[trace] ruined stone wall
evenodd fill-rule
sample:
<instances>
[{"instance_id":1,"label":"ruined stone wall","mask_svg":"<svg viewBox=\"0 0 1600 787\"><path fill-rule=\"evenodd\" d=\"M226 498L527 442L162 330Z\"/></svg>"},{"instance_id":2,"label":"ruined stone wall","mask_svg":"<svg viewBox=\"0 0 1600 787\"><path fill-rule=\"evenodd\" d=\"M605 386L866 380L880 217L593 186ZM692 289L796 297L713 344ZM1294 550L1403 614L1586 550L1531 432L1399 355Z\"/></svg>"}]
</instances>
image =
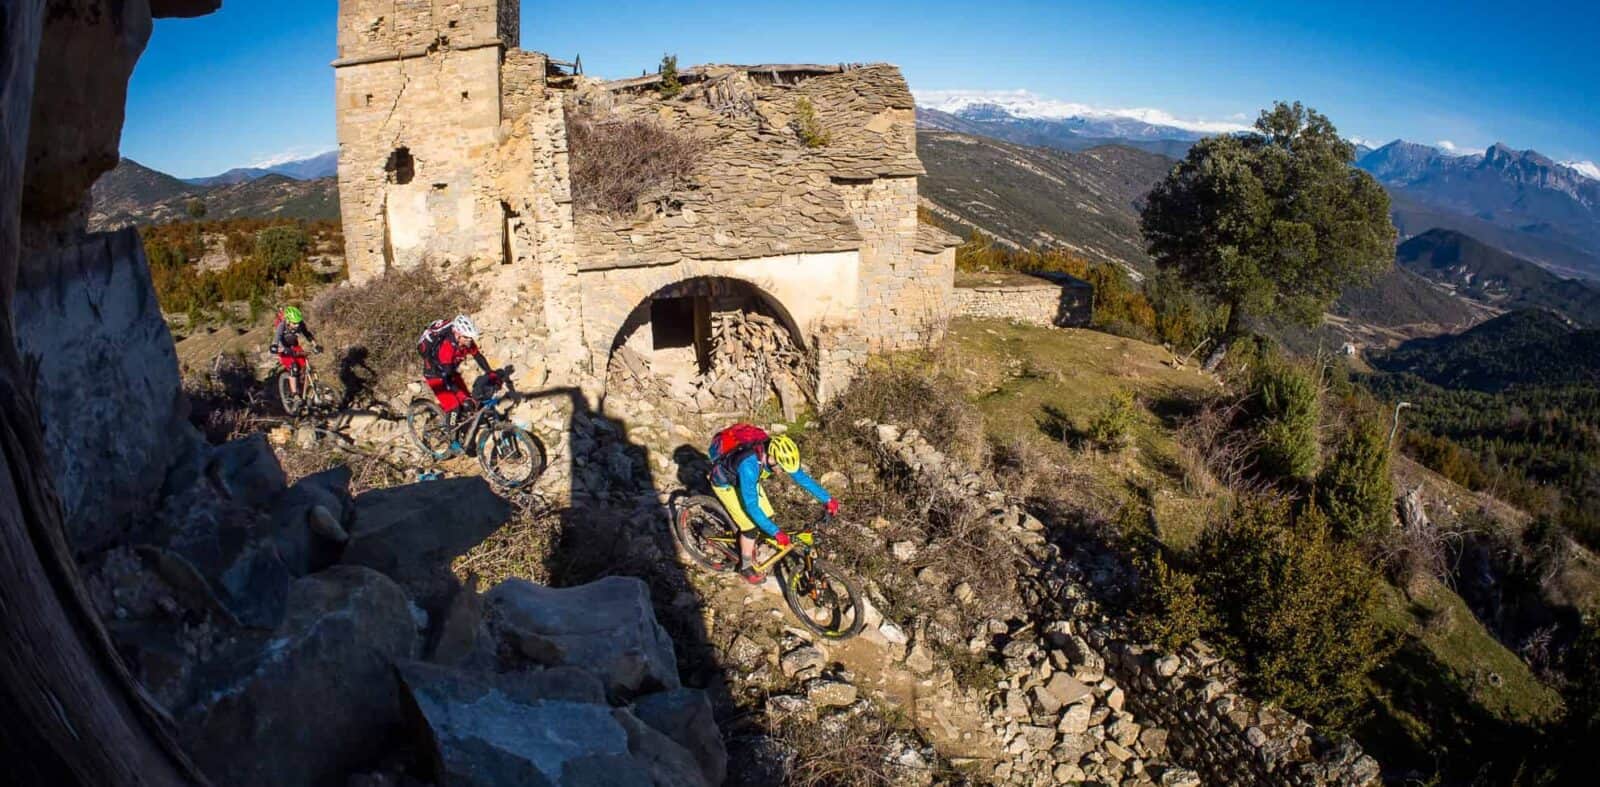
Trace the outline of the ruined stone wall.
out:
<instances>
[{"instance_id":1,"label":"ruined stone wall","mask_svg":"<svg viewBox=\"0 0 1600 787\"><path fill-rule=\"evenodd\" d=\"M338 56L340 60L356 60L400 55L415 56L430 48L463 47L495 43L514 48L519 42L520 0L340 0L340 16L338 34Z\"/></svg>"},{"instance_id":2,"label":"ruined stone wall","mask_svg":"<svg viewBox=\"0 0 1600 787\"><path fill-rule=\"evenodd\" d=\"M496 146L500 118L500 50L492 46L463 51L440 51L422 57L342 66L335 71L340 151L339 179L347 259L352 280L360 281L381 273L389 263L400 268L413 268L426 259L445 261L502 256L504 247L504 219L501 205L484 187L484 166ZM412 160L409 183L394 168L396 151L407 150Z\"/></svg>"},{"instance_id":3,"label":"ruined stone wall","mask_svg":"<svg viewBox=\"0 0 1600 787\"><path fill-rule=\"evenodd\" d=\"M167 471L176 458L201 442L198 433L188 424L174 343L161 314L138 233L131 228L89 236L73 245L35 253L22 270L13 306L20 353L39 362L38 395L46 444L72 545L79 551L92 551L118 538L141 515L153 510Z\"/></svg>"},{"instance_id":4,"label":"ruined stone wall","mask_svg":"<svg viewBox=\"0 0 1600 787\"><path fill-rule=\"evenodd\" d=\"M954 287L954 311L961 315L980 318L1001 319L1045 327L1086 326L1092 318L1092 290L1043 283L1031 286Z\"/></svg>"},{"instance_id":5,"label":"ruined stone wall","mask_svg":"<svg viewBox=\"0 0 1600 787\"><path fill-rule=\"evenodd\" d=\"M950 269L941 270L947 262L938 255L919 254L915 248L917 237L917 183L914 177L887 177L866 181L835 181L835 185L863 238L859 292L859 334L871 350L893 350L923 346L942 333L949 316Z\"/></svg>"}]
</instances>

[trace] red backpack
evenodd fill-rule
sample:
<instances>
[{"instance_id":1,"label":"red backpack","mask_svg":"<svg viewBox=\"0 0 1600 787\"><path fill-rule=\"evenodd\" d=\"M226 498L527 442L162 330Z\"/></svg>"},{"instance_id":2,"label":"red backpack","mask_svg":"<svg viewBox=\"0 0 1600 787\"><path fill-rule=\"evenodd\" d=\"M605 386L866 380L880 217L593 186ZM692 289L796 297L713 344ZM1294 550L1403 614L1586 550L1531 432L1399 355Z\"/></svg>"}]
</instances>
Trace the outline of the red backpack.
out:
<instances>
[{"instance_id":1,"label":"red backpack","mask_svg":"<svg viewBox=\"0 0 1600 787\"><path fill-rule=\"evenodd\" d=\"M716 433L713 437L712 445L716 448L717 455L714 461L721 463L736 464L748 450L754 450L762 463L766 462L765 451L769 435L765 430L747 423L736 423Z\"/></svg>"},{"instance_id":2,"label":"red backpack","mask_svg":"<svg viewBox=\"0 0 1600 787\"><path fill-rule=\"evenodd\" d=\"M425 361L425 370L432 372L438 370L438 348L451 334L451 321L447 319L441 319L430 323L420 336L418 342L418 349L419 353Z\"/></svg>"}]
</instances>

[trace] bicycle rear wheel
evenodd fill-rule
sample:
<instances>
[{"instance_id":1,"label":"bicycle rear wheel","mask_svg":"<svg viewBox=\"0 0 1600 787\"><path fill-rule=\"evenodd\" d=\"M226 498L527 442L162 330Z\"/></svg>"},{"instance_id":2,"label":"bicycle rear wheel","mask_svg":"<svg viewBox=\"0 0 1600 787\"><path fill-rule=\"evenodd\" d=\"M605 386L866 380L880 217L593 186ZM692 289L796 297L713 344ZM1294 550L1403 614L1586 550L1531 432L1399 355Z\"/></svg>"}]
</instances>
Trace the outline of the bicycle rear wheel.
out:
<instances>
[{"instance_id":1,"label":"bicycle rear wheel","mask_svg":"<svg viewBox=\"0 0 1600 787\"><path fill-rule=\"evenodd\" d=\"M446 419L443 411L436 403L422 399L417 399L412 402L407 412L407 424L414 443L423 451L434 459L443 459L451 454L451 436L445 425Z\"/></svg>"},{"instance_id":2,"label":"bicycle rear wheel","mask_svg":"<svg viewBox=\"0 0 1600 787\"><path fill-rule=\"evenodd\" d=\"M701 567L714 572L732 571L737 568L739 561L737 528L720 503L714 498L707 496L690 496L683 500L672 514L671 529L674 539L690 559Z\"/></svg>"},{"instance_id":3,"label":"bicycle rear wheel","mask_svg":"<svg viewBox=\"0 0 1600 787\"><path fill-rule=\"evenodd\" d=\"M546 452L541 442L529 432L513 424L500 423L485 432L479 443L477 451L480 465L491 482L506 488L517 488L532 482L543 473L547 465Z\"/></svg>"},{"instance_id":4,"label":"bicycle rear wheel","mask_svg":"<svg viewBox=\"0 0 1600 787\"><path fill-rule=\"evenodd\" d=\"M783 594L791 610L803 625L827 639L847 639L859 634L865 622L865 611L860 590L851 578L821 559L810 559L808 568L803 558L794 558L779 565L778 572Z\"/></svg>"}]
</instances>

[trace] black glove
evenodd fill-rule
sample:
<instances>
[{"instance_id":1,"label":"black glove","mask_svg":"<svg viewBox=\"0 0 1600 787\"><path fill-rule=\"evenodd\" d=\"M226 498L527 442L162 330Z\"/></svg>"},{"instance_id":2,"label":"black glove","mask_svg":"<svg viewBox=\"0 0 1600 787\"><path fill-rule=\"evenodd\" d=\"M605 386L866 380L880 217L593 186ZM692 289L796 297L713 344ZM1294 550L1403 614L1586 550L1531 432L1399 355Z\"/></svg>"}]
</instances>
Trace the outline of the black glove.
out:
<instances>
[{"instance_id":1,"label":"black glove","mask_svg":"<svg viewBox=\"0 0 1600 787\"><path fill-rule=\"evenodd\" d=\"M323 346L319 343L313 343L313 350L320 355L323 351Z\"/></svg>"},{"instance_id":2,"label":"black glove","mask_svg":"<svg viewBox=\"0 0 1600 787\"><path fill-rule=\"evenodd\" d=\"M275 343L268 346L269 352L276 354L281 354L282 350L281 346Z\"/></svg>"}]
</instances>

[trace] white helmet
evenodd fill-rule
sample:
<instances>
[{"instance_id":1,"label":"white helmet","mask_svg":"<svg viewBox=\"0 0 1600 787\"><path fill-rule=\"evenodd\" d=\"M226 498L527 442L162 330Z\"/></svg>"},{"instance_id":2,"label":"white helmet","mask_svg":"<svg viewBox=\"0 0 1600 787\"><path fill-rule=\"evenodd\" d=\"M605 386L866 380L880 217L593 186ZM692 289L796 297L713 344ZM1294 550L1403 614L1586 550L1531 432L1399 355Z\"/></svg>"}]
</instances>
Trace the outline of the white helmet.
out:
<instances>
[{"instance_id":1,"label":"white helmet","mask_svg":"<svg viewBox=\"0 0 1600 787\"><path fill-rule=\"evenodd\" d=\"M479 330L470 318L464 314L459 314L451 321L451 327L455 335L459 337L475 341L479 338L480 334Z\"/></svg>"}]
</instances>

